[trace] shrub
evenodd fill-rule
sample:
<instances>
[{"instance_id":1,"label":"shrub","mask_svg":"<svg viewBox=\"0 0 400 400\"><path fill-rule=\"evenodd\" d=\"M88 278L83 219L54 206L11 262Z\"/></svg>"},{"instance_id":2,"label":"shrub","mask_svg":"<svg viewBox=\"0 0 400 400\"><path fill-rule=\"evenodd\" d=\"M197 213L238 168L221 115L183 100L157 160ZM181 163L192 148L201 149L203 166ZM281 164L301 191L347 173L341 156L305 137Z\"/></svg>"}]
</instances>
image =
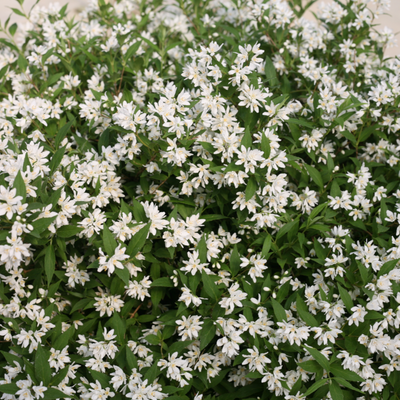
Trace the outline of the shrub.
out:
<instances>
[{"instance_id":1,"label":"shrub","mask_svg":"<svg viewBox=\"0 0 400 400\"><path fill-rule=\"evenodd\" d=\"M1 399L205 399L359 399L397 399L400 392L400 278L399 141L400 59L384 59L384 48L393 42L393 33L375 30L374 18L386 10L387 0L352 0L322 4L315 23L302 18L307 7L299 0L232 0L122 1L93 3L76 19L66 19L66 7L34 8L28 13L22 5L13 12L27 17L26 25L1 27L8 37L0 40L0 249Z\"/></svg>"}]
</instances>

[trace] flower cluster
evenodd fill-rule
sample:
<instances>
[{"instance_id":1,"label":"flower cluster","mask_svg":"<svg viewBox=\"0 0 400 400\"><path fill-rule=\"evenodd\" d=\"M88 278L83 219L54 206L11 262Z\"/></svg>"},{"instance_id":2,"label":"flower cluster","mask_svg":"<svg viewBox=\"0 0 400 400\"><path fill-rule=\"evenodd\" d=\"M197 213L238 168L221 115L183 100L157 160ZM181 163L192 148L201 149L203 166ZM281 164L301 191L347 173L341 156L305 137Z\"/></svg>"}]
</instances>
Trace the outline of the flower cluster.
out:
<instances>
[{"instance_id":1,"label":"flower cluster","mask_svg":"<svg viewBox=\"0 0 400 400\"><path fill-rule=\"evenodd\" d=\"M320 2L315 23L303 17L307 7L299 0L130 0L94 1L72 21L66 17L66 6L35 7L28 12L21 1L16 13L27 16L25 24L0 26L5 37L0 40L0 303L1 399L80 399L203 400L248 398L296 400L391 399L399 393L400 365L400 118L400 58L384 58L386 48L395 44L393 32L376 30L375 18L389 9L389 0L352 0Z\"/></svg>"}]
</instances>

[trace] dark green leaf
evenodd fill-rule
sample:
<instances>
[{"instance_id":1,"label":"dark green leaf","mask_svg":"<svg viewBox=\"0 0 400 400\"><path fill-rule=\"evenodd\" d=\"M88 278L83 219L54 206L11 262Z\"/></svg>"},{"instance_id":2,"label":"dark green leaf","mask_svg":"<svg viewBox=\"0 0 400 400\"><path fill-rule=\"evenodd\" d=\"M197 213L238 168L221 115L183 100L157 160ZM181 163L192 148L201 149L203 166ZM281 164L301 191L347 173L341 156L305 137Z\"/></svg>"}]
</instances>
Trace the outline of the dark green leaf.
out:
<instances>
[{"instance_id":1,"label":"dark green leaf","mask_svg":"<svg viewBox=\"0 0 400 400\"><path fill-rule=\"evenodd\" d=\"M349 294L347 290L345 290L338 282L338 288L340 296L348 312L352 312L351 309L354 305L350 295Z\"/></svg>"},{"instance_id":2,"label":"dark green leaf","mask_svg":"<svg viewBox=\"0 0 400 400\"><path fill-rule=\"evenodd\" d=\"M148 223L148 224L141 228L131 239L128 246L126 253L132 257L135 257L140 250L142 249L146 242L148 234L150 229L151 223Z\"/></svg>"},{"instance_id":3,"label":"dark green leaf","mask_svg":"<svg viewBox=\"0 0 400 400\"><path fill-rule=\"evenodd\" d=\"M51 244L46 248L45 253L45 259L44 259L46 278L47 276L48 285L50 285L55 269L55 255L54 246Z\"/></svg>"},{"instance_id":4,"label":"dark green leaf","mask_svg":"<svg viewBox=\"0 0 400 400\"><path fill-rule=\"evenodd\" d=\"M103 235L103 245L104 249L109 256L113 256L117 247L117 243L113 235L110 231L106 224L104 224Z\"/></svg>"},{"instance_id":5,"label":"dark green leaf","mask_svg":"<svg viewBox=\"0 0 400 400\"><path fill-rule=\"evenodd\" d=\"M247 186L245 192L245 200L248 201L253 197L258 188L258 185L256 180L254 176L251 176L247 183Z\"/></svg>"},{"instance_id":6,"label":"dark green leaf","mask_svg":"<svg viewBox=\"0 0 400 400\"><path fill-rule=\"evenodd\" d=\"M151 285L151 287L172 287L174 286L170 278L166 277L162 277L153 281L153 282Z\"/></svg>"},{"instance_id":7,"label":"dark green leaf","mask_svg":"<svg viewBox=\"0 0 400 400\"><path fill-rule=\"evenodd\" d=\"M17 386L17 385L13 383L8 383L10 384L6 384L0 385L0 392L8 394L14 394L21 389Z\"/></svg>"},{"instance_id":8,"label":"dark green leaf","mask_svg":"<svg viewBox=\"0 0 400 400\"><path fill-rule=\"evenodd\" d=\"M399 261L399 259L394 259L396 260L390 260L383 264L378 272L378 278L382 276L387 274L394 269Z\"/></svg>"},{"instance_id":9,"label":"dark green leaf","mask_svg":"<svg viewBox=\"0 0 400 400\"><path fill-rule=\"evenodd\" d=\"M83 228L72 225L64 225L57 230L57 236L59 236L61 238L68 238L72 237L76 235L83 230Z\"/></svg>"},{"instance_id":10,"label":"dark green leaf","mask_svg":"<svg viewBox=\"0 0 400 400\"><path fill-rule=\"evenodd\" d=\"M318 389L326 384L330 380L328 379L323 379L316 382L305 392L304 397L308 396L314 392Z\"/></svg>"},{"instance_id":11,"label":"dark green leaf","mask_svg":"<svg viewBox=\"0 0 400 400\"><path fill-rule=\"evenodd\" d=\"M315 360L320 364L322 368L328 372L330 371L330 369L329 362L325 356L316 349L308 346L304 346Z\"/></svg>"},{"instance_id":12,"label":"dark green leaf","mask_svg":"<svg viewBox=\"0 0 400 400\"><path fill-rule=\"evenodd\" d=\"M116 267L115 272L120 279L124 282L126 286L129 286L130 276L130 274L127 268L125 266L123 269L117 268Z\"/></svg>"},{"instance_id":13,"label":"dark green leaf","mask_svg":"<svg viewBox=\"0 0 400 400\"><path fill-rule=\"evenodd\" d=\"M46 349L45 351L39 342L36 352L35 359L35 375L38 381L43 383L46 387L50 383L51 377L51 369L49 363L49 356Z\"/></svg>"},{"instance_id":14,"label":"dark green leaf","mask_svg":"<svg viewBox=\"0 0 400 400\"><path fill-rule=\"evenodd\" d=\"M203 270L202 271L202 280L204 285L204 289L207 294L214 303L217 302L220 296L220 293L215 284L215 283L207 273Z\"/></svg>"},{"instance_id":15,"label":"dark green leaf","mask_svg":"<svg viewBox=\"0 0 400 400\"><path fill-rule=\"evenodd\" d=\"M276 71L272 61L268 56L266 56L265 63L265 72L268 83L270 87L274 87L278 85L279 83L277 77Z\"/></svg>"},{"instance_id":16,"label":"dark green leaf","mask_svg":"<svg viewBox=\"0 0 400 400\"><path fill-rule=\"evenodd\" d=\"M57 168L60 164L65 153L66 147L61 147L63 148L59 148L52 157L49 164L50 172L51 174L54 173Z\"/></svg>"},{"instance_id":17,"label":"dark green leaf","mask_svg":"<svg viewBox=\"0 0 400 400\"><path fill-rule=\"evenodd\" d=\"M215 336L216 332L216 328L213 321L209 319L207 319L202 326L202 328L199 334L200 340L200 350L202 351L212 340Z\"/></svg>"},{"instance_id":18,"label":"dark green leaf","mask_svg":"<svg viewBox=\"0 0 400 400\"><path fill-rule=\"evenodd\" d=\"M230 264L232 275L232 276L236 276L240 270L240 263L241 265L240 257L238 251L237 246L235 243L230 259Z\"/></svg>"},{"instance_id":19,"label":"dark green leaf","mask_svg":"<svg viewBox=\"0 0 400 400\"><path fill-rule=\"evenodd\" d=\"M278 322L287 321L286 311L285 310L280 303L278 303L275 299L271 299L272 304L275 316Z\"/></svg>"},{"instance_id":20,"label":"dark green leaf","mask_svg":"<svg viewBox=\"0 0 400 400\"><path fill-rule=\"evenodd\" d=\"M18 196L22 196L23 200L22 199L22 203L25 202L26 198L26 186L21 174L21 171L19 170L15 178L13 186L16 190L17 197Z\"/></svg>"},{"instance_id":21,"label":"dark green leaf","mask_svg":"<svg viewBox=\"0 0 400 400\"><path fill-rule=\"evenodd\" d=\"M323 190L324 186L322 178L320 173L316 168L311 166L307 164L304 164L305 167L308 173L312 179L319 187L321 191Z\"/></svg>"},{"instance_id":22,"label":"dark green leaf","mask_svg":"<svg viewBox=\"0 0 400 400\"><path fill-rule=\"evenodd\" d=\"M319 324L313 315L309 312L308 307L304 301L300 296L297 292L297 294L296 309L301 319L309 326L315 327L319 326Z\"/></svg>"},{"instance_id":23,"label":"dark green leaf","mask_svg":"<svg viewBox=\"0 0 400 400\"><path fill-rule=\"evenodd\" d=\"M63 126L60 129L55 139L55 147L58 149L59 146L66 135L70 130L70 129L75 121L75 119L73 119Z\"/></svg>"},{"instance_id":24,"label":"dark green leaf","mask_svg":"<svg viewBox=\"0 0 400 400\"><path fill-rule=\"evenodd\" d=\"M338 383L332 380L329 386L329 390L332 398L332 400L343 400L343 393Z\"/></svg>"}]
</instances>

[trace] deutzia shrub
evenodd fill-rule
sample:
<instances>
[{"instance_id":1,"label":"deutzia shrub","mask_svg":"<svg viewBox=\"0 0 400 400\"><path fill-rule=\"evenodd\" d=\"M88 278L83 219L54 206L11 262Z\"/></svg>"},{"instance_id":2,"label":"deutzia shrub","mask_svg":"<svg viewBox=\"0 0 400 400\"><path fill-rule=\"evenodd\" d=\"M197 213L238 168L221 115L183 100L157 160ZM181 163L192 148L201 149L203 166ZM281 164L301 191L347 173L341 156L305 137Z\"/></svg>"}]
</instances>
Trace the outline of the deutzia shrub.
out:
<instances>
[{"instance_id":1,"label":"deutzia shrub","mask_svg":"<svg viewBox=\"0 0 400 400\"><path fill-rule=\"evenodd\" d=\"M0 39L0 385L1 399L90 399L193 400L271 399L396 400L400 392L400 138L400 58L384 58L385 48L394 44L394 35L388 30L378 31L375 18L390 8L387 0L337 0L321 4L314 23L302 17L309 5L299 0L122 0L93 2L75 19L66 18L66 7L25 9L22 0L13 12L26 17L26 23L1 26L5 38Z\"/></svg>"}]
</instances>

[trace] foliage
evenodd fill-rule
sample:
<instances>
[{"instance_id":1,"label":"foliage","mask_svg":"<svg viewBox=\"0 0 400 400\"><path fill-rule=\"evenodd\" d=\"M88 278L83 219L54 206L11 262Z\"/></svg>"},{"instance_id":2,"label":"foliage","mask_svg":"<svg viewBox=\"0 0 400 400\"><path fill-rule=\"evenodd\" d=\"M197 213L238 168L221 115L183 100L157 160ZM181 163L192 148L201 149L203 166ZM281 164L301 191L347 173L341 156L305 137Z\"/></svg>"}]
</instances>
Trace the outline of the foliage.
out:
<instances>
[{"instance_id":1,"label":"foliage","mask_svg":"<svg viewBox=\"0 0 400 400\"><path fill-rule=\"evenodd\" d=\"M384 59L384 49L393 42L393 33L375 30L374 18L386 10L387 0L343 0L321 5L315 23L302 18L308 5L300 0L122 0L93 3L73 20L66 17L66 7L34 8L28 13L21 4L13 12L27 17L26 24L1 27L8 37L0 40L0 333L1 399L163 399L180 400L245 399L396 399L400 389L400 315L399 142L400 59Z\"/></svg>"}]
</instances>

